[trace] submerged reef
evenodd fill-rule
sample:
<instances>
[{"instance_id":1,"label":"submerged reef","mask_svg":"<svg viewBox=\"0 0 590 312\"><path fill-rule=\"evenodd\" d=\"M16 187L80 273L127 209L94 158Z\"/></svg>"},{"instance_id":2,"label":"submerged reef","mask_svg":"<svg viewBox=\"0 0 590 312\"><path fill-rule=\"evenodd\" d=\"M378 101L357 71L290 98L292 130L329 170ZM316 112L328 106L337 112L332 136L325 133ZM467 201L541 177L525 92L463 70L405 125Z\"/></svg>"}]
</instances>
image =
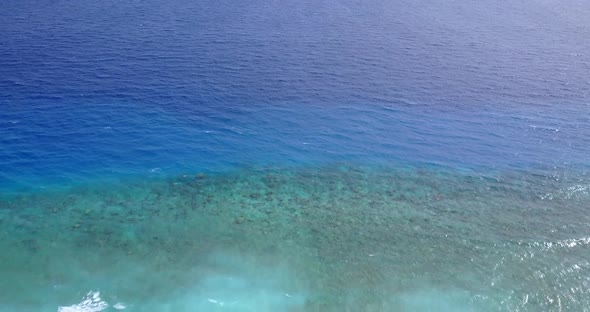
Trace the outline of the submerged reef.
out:
<instances>
[{"instance_id":1,"label":"submerged reef","mask_svg":"<svg viewBox=\"0 0 590 312\"><path fill-rule=\"evenodd\" d=\"M587 287L590 280L589 216L585 210L590 206L590 178L582 174L539 175L515 172L486 174L429 168L375 168L337 165L328 167L279 169L245 169L223 174L196 173L162 179L79 186L66 191L23 194L0 199L0 275L5 282L0 284L0 301L24 307L37 303L34 298L23 299L21 294L32 287L42 292L50 288L59 300L71 299L70 288L87 285L85 292L101 286L102 293L116 293L119 299L133 301L148 295L151 299L176 296L179 291L211 279L202 268L220 265L211 255L228 254L246 259L260 267L280 267L283 276L277 284L288 296L298 296L297 302L287 309L295 311L416 311L438 306L451 311L557 311L561 309L585 311L590 305ZM253 275L264 275L251 267L236 273L246 280ZM237 267L228 263L226 270Z\"/></svg>"}]
</instances>

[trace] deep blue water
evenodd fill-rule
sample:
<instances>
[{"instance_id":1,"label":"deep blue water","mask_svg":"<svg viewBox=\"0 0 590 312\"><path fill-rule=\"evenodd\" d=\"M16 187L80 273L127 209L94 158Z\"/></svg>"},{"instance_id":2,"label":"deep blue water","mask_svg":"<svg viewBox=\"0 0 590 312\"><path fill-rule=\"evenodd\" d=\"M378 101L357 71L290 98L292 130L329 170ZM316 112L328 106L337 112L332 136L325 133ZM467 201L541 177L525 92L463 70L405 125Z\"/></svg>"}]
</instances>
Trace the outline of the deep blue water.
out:
<instances>
[{"instance_id":1,"label":"deep blue water","mask_svg":"<svg viewBox=\"0 0 590 312\"><path fill-rule=\"evenodd\" d=\"M44 190L116 180L159 179L200 172L222 174L245 168L303 168L333 165L440 168L445 170L512 173L587 176L590 158L590 3L578 0L486 1L382 1L325 0L265 1L60 0L6 1L0 2L0 191L4 194L20 193L26 196ZM570 238L583 237L582 230Z\"/></svg>"},{"instance_id":2,"label":"deep blue water","mask_svg":"<svg viewBox=\"0 0 590 312\"><path fill-rule=\"evenodd\" d=\"M588 164L590 129L588 94L590 87L590 24L587 19L590 8L584 1L485 2L339 1L291 2L147 1L3 1L0 23L0 134L1 184L4 188L19 184L36 187L46 179L68 183L89 177L135 173L149 174L151 169L180 171L201 170L239 164L317 162L338 160L411 161L457 166L556 166Z\"/></svg>"},{"instance_id":3,"label":"deep blue water","mask_svg":"<svg viewBox=\"0 0 590 312\"><path fill-rule=\"evenodd\" d=\"M325 105L293 102L268 105L244 103L191 103L187 101L157 105L148 99L148 104L122 102L114 99L56 100L45 99L15 103L11 101L3 106L9 109L2 112L2 155L3 169L0 176L3 187L37 188L60 183L86 182L90 179L123 176L160 176L167 173L192 173L202 171L223 171L231 167L249 166L315 164L338 162L427 164L463 168L483 167L496 169L519 168L547 169L588 165L590 141L590 115L583 114L587 107L582 104L573 104L514 107L479 103L471 105L447 104L410 104L401 102L352 104L334 103Z\"/></svg>"}]
</instances>

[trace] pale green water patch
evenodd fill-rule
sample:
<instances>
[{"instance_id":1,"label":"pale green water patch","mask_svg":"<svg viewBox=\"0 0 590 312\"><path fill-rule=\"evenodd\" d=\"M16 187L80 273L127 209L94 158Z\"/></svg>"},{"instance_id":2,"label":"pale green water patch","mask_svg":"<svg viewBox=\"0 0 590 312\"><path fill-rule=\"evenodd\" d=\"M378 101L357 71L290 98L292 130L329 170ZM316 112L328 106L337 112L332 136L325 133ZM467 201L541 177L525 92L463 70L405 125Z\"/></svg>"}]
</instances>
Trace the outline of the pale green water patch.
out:
<instances>
[{"instance_id":1,"label":"pale green water patch","mask_svg":"<svg viewBox=\"0 0 590 312\"><path fill-rule=\"evenodd\" d=\"M0 275L4 283L0 283L0 307L7 311L57 311L58 307L75 307L90 291L100 291L100 304L95 309L135 311L524 311L589 310L590 252L589 218L585 212L590 205L590 179L582 174L569 173L552 176L509 173L490 175L431 169L372 168L335 166L286 170L247 170L221 175L194 175L158 180L78 187L68 191L6 198L0 202Z\"/></svg>"}]
</instances>

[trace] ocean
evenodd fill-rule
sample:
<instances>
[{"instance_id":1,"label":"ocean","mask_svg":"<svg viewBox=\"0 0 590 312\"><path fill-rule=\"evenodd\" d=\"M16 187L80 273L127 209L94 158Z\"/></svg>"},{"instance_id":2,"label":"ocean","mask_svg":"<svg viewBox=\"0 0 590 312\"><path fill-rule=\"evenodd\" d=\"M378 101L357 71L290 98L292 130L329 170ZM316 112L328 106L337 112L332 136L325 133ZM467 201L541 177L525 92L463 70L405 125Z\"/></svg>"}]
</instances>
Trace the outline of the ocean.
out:
<instances>
[{"instance_id":1,"label":"ocean","mask_svg":"<svg viewBox=\"0 0 590 312\"><path fill-rule=\"evenodd\" d=\"M590 311L590 19L590 4L584 1L510 1L306 0L278 1L46 0L24 1L8 0L0 3L0 311L108 312L119 311Z\"/></svg>"}]
</instances>

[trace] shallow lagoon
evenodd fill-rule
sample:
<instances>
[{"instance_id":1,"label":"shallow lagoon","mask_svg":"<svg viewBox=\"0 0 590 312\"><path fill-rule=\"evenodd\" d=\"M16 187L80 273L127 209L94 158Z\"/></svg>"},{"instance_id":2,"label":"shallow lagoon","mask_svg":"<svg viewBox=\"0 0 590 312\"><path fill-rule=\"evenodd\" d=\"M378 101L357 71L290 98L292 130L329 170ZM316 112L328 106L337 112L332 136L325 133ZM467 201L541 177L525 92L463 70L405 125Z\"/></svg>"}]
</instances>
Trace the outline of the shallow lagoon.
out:
<instances>
[{"instance_id":1,"label":"shallow lagoon","mask_svg":"<svg viewBox=\"0 0 590 312\"><path fill-rule=\"evenodd\" d=\"M584 209L590 205L590 178L579 171L555 173L479 172L431 168L367 167L345 164L332 166L291 168L250 168L217 175L193 174L164 179L81 186L69 190L4 197L0 203L1 246L0 273L7 282L1 284L0 297L4 311L53 311L79 304L85 296L101 298L92 310L88 300L85 311L114 310L139 311L479 311L585 311L589 305L588 287L590 270L587 228L590 221Z\"/></svg>"}]
</instances>

